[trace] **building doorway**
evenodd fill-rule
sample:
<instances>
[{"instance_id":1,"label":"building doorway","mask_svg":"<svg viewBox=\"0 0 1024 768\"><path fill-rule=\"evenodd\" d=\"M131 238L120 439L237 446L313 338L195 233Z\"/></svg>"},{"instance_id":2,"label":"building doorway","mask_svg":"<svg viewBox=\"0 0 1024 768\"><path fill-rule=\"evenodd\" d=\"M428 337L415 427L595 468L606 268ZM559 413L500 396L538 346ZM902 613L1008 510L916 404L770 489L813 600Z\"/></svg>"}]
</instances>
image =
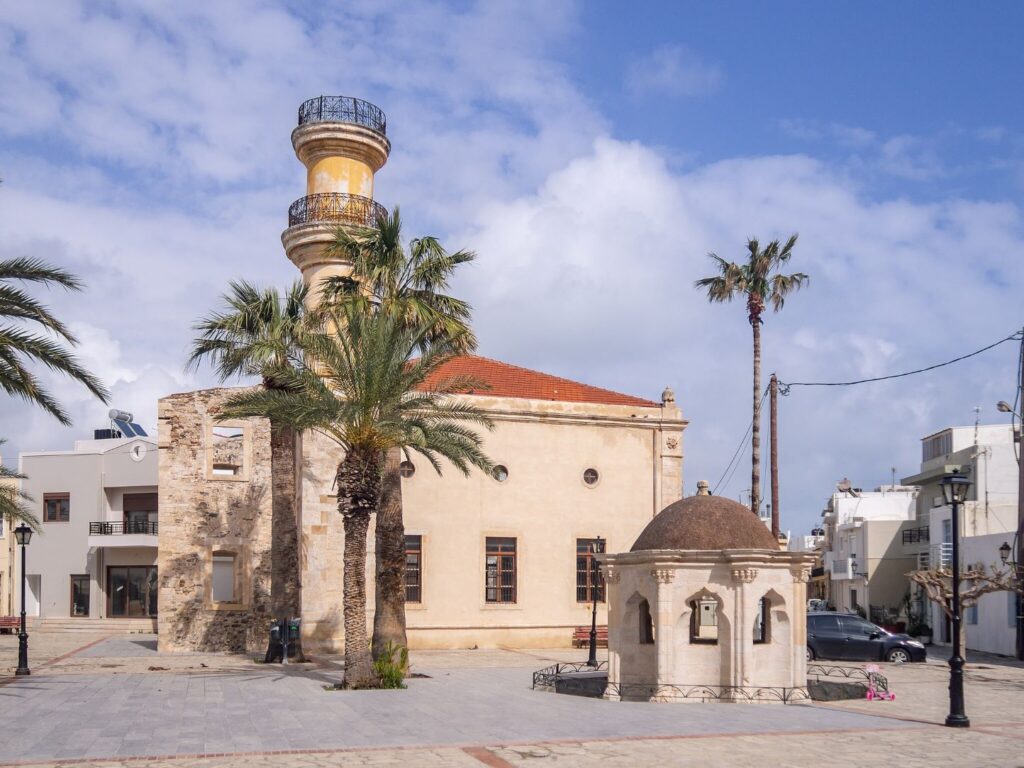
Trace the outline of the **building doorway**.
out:
<instances>
[{"instance_id":1,"label":"building doorway","mask_svg":"<svg viewBox=\"0 0 1024 768\"><path fill-rule=\"evenodd\" d=\"M70 577L71 583L71 594L70 617L89 617L90 587L90 577L87 575L73 575Z\"/></svg>"},{"instance_id":2,"label":"building doorway","mask_svg":"<svg viewBox=\"0 0 1024 768\"><path fill-rule=\"evenodd\" d=\"M26 615L36 617L40 616L41 597L41 575L26 575L27 591L25 596L26 606Z\"/></svg>"},{"instance_id":3,"label":"building doorway","mask_svg":"<svg viewBox=\"0 0 1024 768\"><path fill-rule=\"evenodd\" d=\"M157 616L157 566L108 566L107 571L108 617L143 618Z\"/></svg>"}]
</instances>

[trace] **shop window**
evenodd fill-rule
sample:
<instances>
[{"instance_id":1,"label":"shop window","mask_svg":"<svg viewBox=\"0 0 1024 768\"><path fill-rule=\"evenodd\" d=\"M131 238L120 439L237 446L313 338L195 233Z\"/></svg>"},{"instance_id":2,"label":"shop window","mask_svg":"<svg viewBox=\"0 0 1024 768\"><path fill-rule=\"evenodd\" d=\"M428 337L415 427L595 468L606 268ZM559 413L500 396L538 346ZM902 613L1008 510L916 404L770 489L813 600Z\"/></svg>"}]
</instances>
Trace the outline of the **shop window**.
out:
<instances>
[{"instance_id":1,"label":"shop window","mask_svg":"<svg viewBox=\"0 0 1024 768\"><path fill-rule=\"evenodd\" d=\"M70 616L75 617L89 617L90 586L90 577L87 575L73 575L70 577L71 587L71 597Z\"/></svg>"}]
</instances>

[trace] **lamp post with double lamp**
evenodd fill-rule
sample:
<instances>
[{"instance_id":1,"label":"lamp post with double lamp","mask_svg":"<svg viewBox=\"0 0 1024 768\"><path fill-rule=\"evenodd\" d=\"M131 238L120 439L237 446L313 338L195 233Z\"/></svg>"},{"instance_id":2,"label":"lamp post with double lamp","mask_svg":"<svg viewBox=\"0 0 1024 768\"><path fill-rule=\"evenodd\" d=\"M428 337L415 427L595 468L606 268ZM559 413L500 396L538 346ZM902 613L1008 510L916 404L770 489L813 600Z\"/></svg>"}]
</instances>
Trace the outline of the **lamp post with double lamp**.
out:
<instances>
[{"instance_id":1,"label":"lamp post with double lamp","mask_svg":"<svg viewBox=\"0 0 1024 768\"><path fill-rule=\"evenodd\" d=\"M1024 558L1010 556L1020 551L1021 538L1024 538L1024 522L1015 533L1013 547L1005 540L998 550L1002 564L1010 566L1012 570L1015 593L1016 620L1018 631L1018 658L1020 658L1020 628L1024 620L1024 569Z\"/></svg>"},{"instance_id":2,"label":"lamp post with double lamp","mask_svg":"<svg viewBox=\"0 0 1024 768\"><path fill-rule=\"evenodd\" d=\"M963 670L964 660L961 653L960 567L959 556L959 540L960 536L959 519L960 506L964 503L971 484L970 480L958 471L944 476L941 484L945 502L952 507L952 617L953 653L949 660L950 672L949 694L950 698L950 710L945 720L945 725L951 727L969 727L970 722L965 713L963 686Z\"/></svg>"},{"instance_id":3,"label":"lamp post with double lamp","mask_svg":"<svg viewBox=\"0 0 1024 768\"><path fill-rule=\"evenodd\" d=\"M30 527L23 523L14 530L16 542L21 546L22 553L21 574L21 616L19 638L19 644L18 665L15 674L21 676L31 674L28 664L28 639L26 619L26 587L27 583L26 568L26 549L31 540L33 531Z\"/></svg>"},{"instance_id":4,"label":"lamp post with double lamp","mask_svg":"<svg viewBox=\"0 0 1024 768\"><path fill-rule=\"evenodd\" d=\"M592 603L592 624L589 637L589 651L588 666L594 668L598 667L597 654L597 632L596 617L600 574L599 565L596 555L604 552L603 539L599 535L592 544L592 566L591 581Z\"/></svg>"}]
</instances>

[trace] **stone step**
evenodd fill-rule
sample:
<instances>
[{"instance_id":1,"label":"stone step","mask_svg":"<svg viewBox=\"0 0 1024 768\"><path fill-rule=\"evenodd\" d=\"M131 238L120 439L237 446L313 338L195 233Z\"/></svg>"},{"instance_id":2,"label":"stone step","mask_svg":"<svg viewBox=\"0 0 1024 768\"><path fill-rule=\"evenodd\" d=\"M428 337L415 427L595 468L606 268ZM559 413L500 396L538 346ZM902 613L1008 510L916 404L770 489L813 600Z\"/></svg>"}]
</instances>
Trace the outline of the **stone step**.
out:
<instances>
[{"instance_id":1,"label":"stone step","mask_svg":"<svg viewBox=\"0 0 1024 768\"><path fill-rule=\"evenodd\" d=\"M155 633L157 629L157 622L155 618L93 619L36 618L29 620L29 631L71 633L117 634Z\"/></svg>"}]
</instances>

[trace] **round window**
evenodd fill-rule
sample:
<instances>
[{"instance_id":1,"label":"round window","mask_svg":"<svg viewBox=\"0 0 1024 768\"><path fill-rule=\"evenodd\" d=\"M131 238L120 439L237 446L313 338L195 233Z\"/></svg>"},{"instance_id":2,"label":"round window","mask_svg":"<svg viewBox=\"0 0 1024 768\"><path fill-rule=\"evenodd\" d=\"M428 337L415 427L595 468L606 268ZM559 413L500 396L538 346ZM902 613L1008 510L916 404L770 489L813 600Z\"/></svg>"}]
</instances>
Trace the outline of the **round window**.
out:
<instances>
[{"instance_id":1,"label":"round window","mask_svg":"<svg viewBox=\"0 0 1024 768\"><path fill-rule=\"evenodd\" d=\"M503 482L507 480L509 473L506 466L500 464L494 466L491 473L494 479L499 482Z\"/></svg>"},{"instance_id":2,"label":"round window","mask_svg":"<svg viewBox=\"0 0 1024 768\"><path fill-rule=\"evenodd\" d=\"M589 468L584 471L583 476L584 483L589 486L593 486L597 484L600 476L597 470L592 468Z\"/></svg>"},{"instance_id":3,"label":"round window","mask_svg":"<svg viewBox=\"0 0 1024 768\"><path fill-rule=\"evenodd\" d=\"M147 451L146 445L140 442L132 445L129 454L131 459L136 462L140 462L145 458Z\"/></svg>"},{"instance_id":4,"label":"round window","mask_svg":"<svg viewBox=\"0 0 1024 768\"><path fill-rule=\"evenodd\" d=\"M406 478L410 478L414 475L416 470L415 466L412 462L405 460L400 463L399 470L401 477Z\"/></svg>"}]
</instances>

